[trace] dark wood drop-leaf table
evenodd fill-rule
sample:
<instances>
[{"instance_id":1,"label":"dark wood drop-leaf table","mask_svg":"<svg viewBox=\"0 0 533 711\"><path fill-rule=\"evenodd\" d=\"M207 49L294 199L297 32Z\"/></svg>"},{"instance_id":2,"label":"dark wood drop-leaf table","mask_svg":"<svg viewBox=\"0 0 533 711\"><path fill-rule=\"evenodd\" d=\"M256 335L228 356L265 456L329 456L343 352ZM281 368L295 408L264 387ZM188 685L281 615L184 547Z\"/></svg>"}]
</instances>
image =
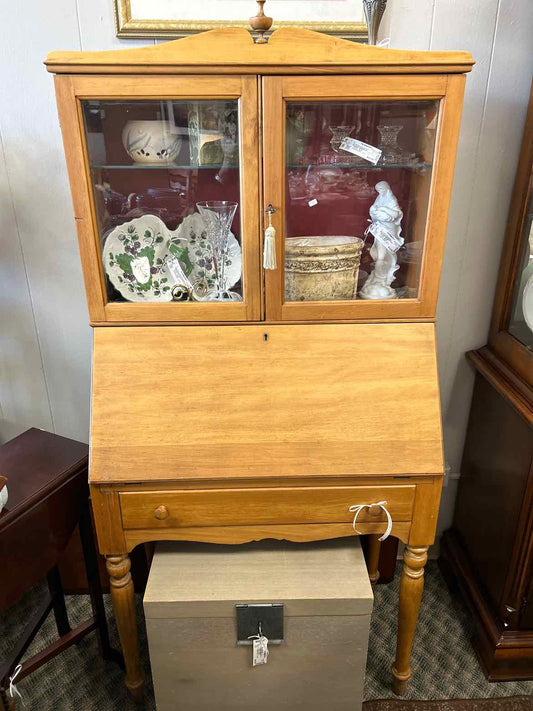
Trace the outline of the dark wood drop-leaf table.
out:
<instances>
[{"instance_id":1,"label":"dark wood drop-leaf table","mask_svg":"<svg viewBox=\"0 0 533 711\"><path fill-rule=\"evenodd\" d=\"M103 658L121 662L121 655L110 647L105 613L98 574L97 556L89 510L88 467L88 445L33 428L0 447L0 475L8 477L9 498L6 506L0 513L0 557L2 569L10 574L3 574L0 589L0 611L10 606L46 575L48 585L48 592L24 630L20 639L8 658L0 661L0 698L5 708L9 709L13 703L8 694L9 680L48 614L53 610L59 636L57 640L40 652L23 662L16 681L20 680L92 631L96 631ZM72 629L69 622L57 563L77 525L79 525L92 605L93 617Z\"/></svg>"}]
</instances>

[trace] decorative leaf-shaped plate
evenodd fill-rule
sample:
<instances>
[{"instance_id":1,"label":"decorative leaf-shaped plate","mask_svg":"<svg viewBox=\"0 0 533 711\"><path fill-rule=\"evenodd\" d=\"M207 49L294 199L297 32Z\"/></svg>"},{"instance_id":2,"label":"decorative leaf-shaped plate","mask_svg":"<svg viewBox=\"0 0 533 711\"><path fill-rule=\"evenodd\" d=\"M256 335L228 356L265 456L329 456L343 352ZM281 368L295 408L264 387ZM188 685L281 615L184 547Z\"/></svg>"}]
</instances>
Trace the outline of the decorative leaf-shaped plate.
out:
<instances>
[{"instance_id":1,"label":"decorative leaf-shaped plate","mask_svg":"<svg viewBox=\"0 0 533 711\"><path fill-rule=\"evenodd\" d=\"M114 228L106 238L102 256L105 271L114 287L127 300L133 302L167 302L172 300L171 289L177 283L167 267L170 232L160 218L154 215L144 215Z\"/></svg>"},{"instance_id":2,"label":"decorative leaf-shaped plate","mask_svg":"<svg viewBox=\"0 0 533 711\"><path fill-rule=\"evenodd\" d=\"M211 247L206 235L205 226L201 217L197 212L186 217L176 231L170 231L158 216L147 214L116 227L108 234L104 245L102 257L105 271L112 284L125 299L131 302L172 302L172 288L177 285L190 288L200 282L206 282L209 290L216 286L216 276ZM235 285L242 276L242 258L240 246L232 232L228 239L228 252L226 260L226 277L228 289Z\"/></svg>"}]
</instances>

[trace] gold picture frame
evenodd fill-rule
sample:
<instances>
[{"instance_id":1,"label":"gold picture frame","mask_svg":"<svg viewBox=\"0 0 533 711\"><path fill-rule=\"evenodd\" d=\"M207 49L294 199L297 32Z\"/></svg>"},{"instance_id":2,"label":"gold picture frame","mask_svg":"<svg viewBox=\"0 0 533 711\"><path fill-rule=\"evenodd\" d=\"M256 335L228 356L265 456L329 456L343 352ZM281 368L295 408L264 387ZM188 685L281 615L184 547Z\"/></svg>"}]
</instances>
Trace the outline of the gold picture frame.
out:
<instances>
[{"instance_id":1,"label":"gold picture frame","mask_svg":"<svg viewBox=\"0 0 533 711\"><path fill-rule=\"evenodd\" d=\"M249 28L248 20L185 20L163 19L137 19L132 15L131 0L114 0L116 33L117 37L122 38L170 39L182 37L192 34L225 26L240 26ZM276 22L274 17L273 30L285 26L300 27L326 33L361 42L366 42L368 37L367 27L364 21L347 22L341 21L308 21L302 22L294 21L280 21ZM251 1L248 10L250 15L254 15L254 5ZM247 7L243 2L243 10Z\"/></svg>"}]
</instances>

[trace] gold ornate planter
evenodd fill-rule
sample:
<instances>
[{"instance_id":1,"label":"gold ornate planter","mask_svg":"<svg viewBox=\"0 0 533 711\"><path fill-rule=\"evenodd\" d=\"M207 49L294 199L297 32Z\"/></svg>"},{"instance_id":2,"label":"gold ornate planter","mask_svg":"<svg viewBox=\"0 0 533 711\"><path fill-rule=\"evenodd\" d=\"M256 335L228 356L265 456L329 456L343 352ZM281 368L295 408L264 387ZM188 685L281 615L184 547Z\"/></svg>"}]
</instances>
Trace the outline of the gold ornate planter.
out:
<instances>
[{"instance_id":1,"label":"gold ornate planter","mask_svg":"<svg viewBox=\"0 0 533 711\"><path fill-rule=\"evenodd\" d=\"M358 273L363 243L362 239L351 236L312 236L287 238L285 250L285 301L296 301L350 300L355 299Z\"/></svg>"}]
</instances>

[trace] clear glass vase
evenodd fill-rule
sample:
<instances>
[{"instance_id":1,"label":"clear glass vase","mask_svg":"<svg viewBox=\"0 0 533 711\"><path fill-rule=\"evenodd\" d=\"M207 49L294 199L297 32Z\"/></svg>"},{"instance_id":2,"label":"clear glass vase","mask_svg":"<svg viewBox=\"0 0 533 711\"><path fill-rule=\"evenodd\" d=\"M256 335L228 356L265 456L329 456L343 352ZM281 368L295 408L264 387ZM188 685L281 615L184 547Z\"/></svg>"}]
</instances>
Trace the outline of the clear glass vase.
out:
<instances>
[{"instance_id":1,"label":"clear glass vase","mask_svg":"<svg viewBox=\"0 0 533 711\"><path fill-rule=\"evenodd\" d=\"M228 240L231 226L238 206L238 202L222 201L204 201L197 203L197 207L206 227L208 237L212 250L216 274L216 288L211 298L218 301L227 300L234 300L232 293L227 290L225 271L226 263L228 256Z\"/></svg>"},{"instance_id":2,"label":"clear glass vase","mask_svg":"<svg viewBox=\"0 0 533 711\"><path fill-rule=\"evenodd\" d=\"M385 164L401 164L410 160L411 156L405 151L401 147L398 143L398 136L404 126L396 124L382 124L377 127L380 135L380 142L378 147L382 152L380 163Z\"/></svg>"},{"instance_id":3,"label":"clear glass vase","mask_svg":"<svg viewBox=\"0 0 533 711\"><path fill-rule=\"evenodd\" d=\"M387 5L387 0L363 0L363 8L368 31L368 45L377 45L378 32L380 24Z\"/></svg>"},{"instance_id":4,"label":"clear glass vase","mask_svg":"<svg viewBox=\"0 0 533 711\"><path fill-rule=\"evenodd\" d=\"M331 131L332 135L330 142L331 147L335 153L338 153L342 142L345 138L349 136L354 129L354 126L342 125L338 126L329 126L329 130Z\"/></svg>"}]
</instances>

